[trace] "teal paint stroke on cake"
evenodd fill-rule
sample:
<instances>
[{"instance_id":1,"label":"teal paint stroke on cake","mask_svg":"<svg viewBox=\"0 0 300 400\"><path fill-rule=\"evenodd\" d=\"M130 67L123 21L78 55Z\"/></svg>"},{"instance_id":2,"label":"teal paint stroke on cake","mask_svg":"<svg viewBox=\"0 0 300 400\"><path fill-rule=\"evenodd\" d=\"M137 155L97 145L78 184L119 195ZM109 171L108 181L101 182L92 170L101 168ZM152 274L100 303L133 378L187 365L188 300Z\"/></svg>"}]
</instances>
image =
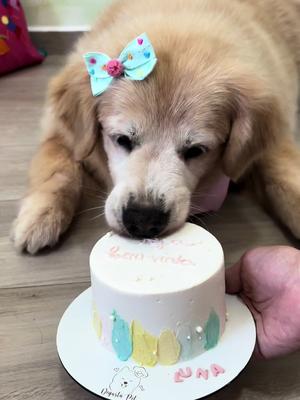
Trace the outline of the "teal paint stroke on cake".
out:
<instances>
[{"instance_id":1,"label":"teal paint stroke on cake","mask_svg":"<svg viewBox=\"0 0 300 400\"><path fill-rule=\"evenodd\" d=\"M118 357L122 361L127 361L131 355L133 350L132 341L130 330L128 323L119 316L115 310L114 310L112 314L113 319L112 342L113 347Z\"/></svg>"},{"instance_id":2,"label":"teal paint stroke on cake","mask_svg":"<svg viewBox=\"0 0 300 400\"><path fill-rule=\"evenodd\" d=\"M208 350L216 346L219 340L220 332L220 321L218 316L214 310L213 309L210 313L209 318L204 328L205 342L204 349Z\"/></svg>"}]
</instances>

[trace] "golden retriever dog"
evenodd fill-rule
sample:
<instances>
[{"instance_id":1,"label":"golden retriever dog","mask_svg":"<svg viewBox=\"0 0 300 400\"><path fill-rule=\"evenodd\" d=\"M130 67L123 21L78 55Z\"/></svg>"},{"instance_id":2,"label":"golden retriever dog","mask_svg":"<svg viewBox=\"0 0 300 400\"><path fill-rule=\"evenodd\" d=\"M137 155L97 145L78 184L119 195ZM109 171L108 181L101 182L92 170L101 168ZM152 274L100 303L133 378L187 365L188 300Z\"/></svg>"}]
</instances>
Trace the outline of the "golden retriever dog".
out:
<instances>
[{"instance_id":1,"label":"golden retriever dog","mask_svg":"<svg viewBox=\"0 0 300 400\"><path fill-rule=\"evenodd\" d=\"M119 233L136 237L156 237L177 229L185 222L189 214L191 197L195 191L204 194L220 170L234 182L242 179L250 181L259 198L296 237L300 239L300 154L293 140L297 127L297 102L299 94L300 48L300 2L295 0L124 0L112 4L91 30L80 39L62 71L51 81L43 126L44 132L40 147L31 165L29 189L22 203L13 228L13 237L16 248L33 253L46 246L53 246L71 222L81 195L83 170L87 170L100 182L106 182L111 188L105 206L105 216L110 227ZM128 43L143 32L147 34L155 50L158 61L152 73L144 80L134 81L121 77L116 79L101 96L92 96L89 76L82 56L88 52L102 52L115 59Z\"/></svg>"}]
</instances>

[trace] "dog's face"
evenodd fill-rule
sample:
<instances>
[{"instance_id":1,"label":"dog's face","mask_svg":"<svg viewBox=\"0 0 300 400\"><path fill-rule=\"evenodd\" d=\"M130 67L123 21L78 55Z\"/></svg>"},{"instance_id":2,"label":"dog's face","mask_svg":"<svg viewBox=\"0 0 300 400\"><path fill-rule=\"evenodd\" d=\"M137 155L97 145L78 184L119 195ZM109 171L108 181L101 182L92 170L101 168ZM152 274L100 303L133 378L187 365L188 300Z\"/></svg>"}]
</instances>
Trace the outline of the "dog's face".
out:
<instances>
[{"instance_id":1,"label":"dog's face","mask_svg":"<svg viewBox=\"0 0 300 400\"><path fill-rule=\"evenodd\" d=\"M188 88L172 86L171 77L164 83L173 93L161 94L161 87L158 83L157 73L146 83L121 82L105 95L101 104L101 120L104 145L114 186L107 200L105 209L107 221L115 230L136 237L154 237L179 227L186 221L190 208L191 196L201 181L205 182L201 192L205 195L205 188L218 165L225 140L230 128L230 120L227 116L226 111L216 105L208 106L209 98L195 100L195 94L188 92Z\"/></svg>"},{"instance_id":2,"label":"dog's face","mask_svg":"<svg viewBox=\"0 0 300 400\"><path fill-rule=\"evenodd\" d=\"M168 44L167 48L161 43L154 43L159 64L145 81L134 82L124 79L117 79L106 92L97 98L92 97L86 72L81 61L76 75L71 82L66 82L70 75L67 70L62 82L56 81L56 94L54 89L54 103L65 124L70 124L69 131L73 132L75 157L80 158L95 140L100 126L104 146L113 183L113 188L106 201L105 214L109 225L117 232L140 238L159 236L180 227L186 220L189 213L191 198L196 189L203 197L220 168L232 179L237 179L274 139L276 106L257 77L233 60L224 59L223 44L219 46L197 42ZM171 51L176 47L178 52Z\"/></svg>"}]
</instances>

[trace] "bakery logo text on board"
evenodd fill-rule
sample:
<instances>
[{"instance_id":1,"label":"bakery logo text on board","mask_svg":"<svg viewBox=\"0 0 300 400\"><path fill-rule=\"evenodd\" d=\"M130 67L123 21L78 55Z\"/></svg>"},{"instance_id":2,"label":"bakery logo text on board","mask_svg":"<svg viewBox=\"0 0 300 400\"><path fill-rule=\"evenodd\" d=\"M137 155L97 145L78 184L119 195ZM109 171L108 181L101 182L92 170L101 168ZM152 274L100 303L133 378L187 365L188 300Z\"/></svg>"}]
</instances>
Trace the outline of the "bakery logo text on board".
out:
<instances>
[{"instance_id":1,"label":"bakery logo text on board","mask_svg":"<svg viewBox=\"0 0 300 400\"><path fill-rule=\"evenodd\" d=\"M138 395L140 391L144 391L144 388L141 382L148 377L148 373L145 368L138 366L134 366L133 368L126 366L120 369L118 368L114 369L115 373L108 387L101 390L100 394L110 399L137 400L138 400Z\"/></svg>"}]
</instances>

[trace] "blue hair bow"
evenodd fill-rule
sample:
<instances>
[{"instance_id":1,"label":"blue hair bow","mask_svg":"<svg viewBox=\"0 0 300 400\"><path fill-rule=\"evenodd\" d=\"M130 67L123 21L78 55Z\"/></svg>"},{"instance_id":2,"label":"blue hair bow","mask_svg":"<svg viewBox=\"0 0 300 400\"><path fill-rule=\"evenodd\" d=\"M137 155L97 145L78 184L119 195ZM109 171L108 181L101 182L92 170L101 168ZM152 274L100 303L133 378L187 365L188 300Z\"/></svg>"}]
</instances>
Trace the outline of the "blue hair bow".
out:
<instances>
[{"instance_id":1,"label":"blue hair bow","mask_svg":"<svg viewBox=\"0 0 300 400\"><path fill-rule=\"evenodd\" d=\"M84 55L86 66L90 76L91 86L93 96L97 96L105 91L115 78L122 76L131 80L143 80L151 73L157 61L157 59L153 48L145 32L127 45L121 53L118 59L112 59L104 53L90 52Z\"/></svg>"}]
</instances>

